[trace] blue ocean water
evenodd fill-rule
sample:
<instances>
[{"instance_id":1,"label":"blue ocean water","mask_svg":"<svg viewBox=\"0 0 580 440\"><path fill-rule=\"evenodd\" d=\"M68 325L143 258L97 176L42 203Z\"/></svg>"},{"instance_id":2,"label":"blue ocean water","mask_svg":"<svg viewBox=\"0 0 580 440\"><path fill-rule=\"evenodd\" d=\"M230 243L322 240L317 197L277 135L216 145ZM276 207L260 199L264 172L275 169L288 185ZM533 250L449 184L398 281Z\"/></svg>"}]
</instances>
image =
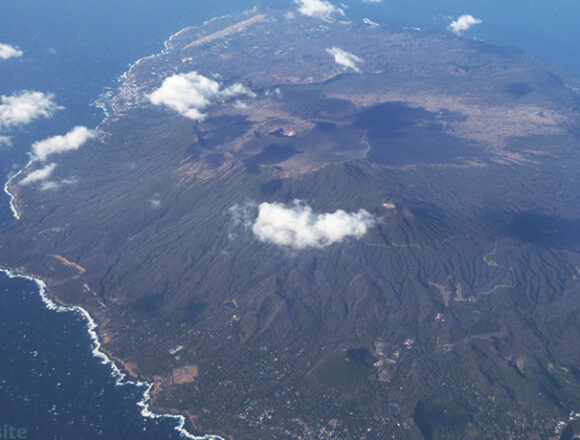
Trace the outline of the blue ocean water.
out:
<instances>
[{"instance_id":1,"label":"blue ocean water","mask_svg":"<svg viewBox=\"0 0 580 440\"><path fill-rule=\"evenodd\" d=\"M179 439L180 435L174 428L176 420L165 418L144 418L135 402L140 401L146 387L129 384L116 387L116 380L111 374L111 366L100 363L93 355L90 349L92 342L86 328L86 320L78 313L60 313L47 309L39 296L36 284L24 279L8 279L5 274L0 274L0 333L2 337L0 347L0 427L7 426L26 430L26 439Z\"/></svg>"},{"instance_id":2,"label":"blue ocean water","mask_svg":"<svg viewBox=\"0 0 580 440\"><path fill-rule=\"evenodd\" d=\"M76 125L96 126L103 118L103 111L93 104L107 90L118 86L117 79L135 60L161 50L165 39L185 26L198 24L217 15L243 10L254 5L249 1L146 0L57 0L46 2L20 0L16 2L3 2L0 17L0 42L19 46L24 52L23 58L0 61L0 95L9 95L18 90L34 90L56 94L56 102L64 107L49 120L38 120L24 127L0 133L12 137L12 147L0 147L0 178L3 185L9 175L26 164L31 143L49 136L65 133ZM21 279L9 279L0 272L0 438L18 435L16 429L25 429L26 439L176 439L182 437L174 428L178 423L172 418L144 418L138 405L146 388L132 385L117 386L110 367L92 355L92 343L81 315L74 313L58 313L45 308L33 282ZM0 226L13 221L6 194L0 194Z\"/></svg>"},{"instance_id":3,"label":"blue ocean water","mask_svg":"<svg viewBox=\"0 0 580 440\"><path fill-rule=\"evenodd\" d=\"M491 43L514 46L525 52L561 66L580 76L580 2L576 0L560 0L556 2L549 0L518 1L502 0L385 0L378 2L355 0L345 1L348 7L347 12L350 17L368 17L376 21L404 26L413 26L446 31L451 19L455 19L463 14L470 14L483 22L474 26L463 35L467 37L476 37Z\"/></svg>"},{"instance_id":4,"label":"blue ocean water","mask_svg":"<svg viewBox=\"0 0 580 440\"><path fill-rule=\"evenodd\" d=\"M165 39L185 26L200 23L214 16L249 8L256 2L248 0L56 0L47 1L20 0L2 2L0 17L0 42L18 45L26 54L20 59L0 61L0 95L8 95L18 90L34 90L55 93L57 103L65 107L49 120L41 120L4 134L13 137L13 147L0 147L0 179L3 183L11 173L25 164L31 143L52 135L65 133L76 125L96 126L103 117L103 112L92 104L101 94L117 86L117 78L137 59L160 50ZM0 434L4 427L25 428L29 439L167 439L179 437L172 419L145 419L136 404L141 399L143 389L132 385L116 386L109 366L103 365L92 354L92 344L82 317L73 313L57 313L44 307L33 282L0 276ZM580 28L577 23L580 12L580 3L576 0L517 2L494 0L385 0L379 3L364 3L359 0L345 1L347 18L368 17L376 21L444 30L451 19L467 12L484 21L464 35L500 44L512 45L580 74ZM6 194L0 193L0 225L13 221ZM291 0L262 1L267 6L293 7Z\"/></svg>"}]
</instances>

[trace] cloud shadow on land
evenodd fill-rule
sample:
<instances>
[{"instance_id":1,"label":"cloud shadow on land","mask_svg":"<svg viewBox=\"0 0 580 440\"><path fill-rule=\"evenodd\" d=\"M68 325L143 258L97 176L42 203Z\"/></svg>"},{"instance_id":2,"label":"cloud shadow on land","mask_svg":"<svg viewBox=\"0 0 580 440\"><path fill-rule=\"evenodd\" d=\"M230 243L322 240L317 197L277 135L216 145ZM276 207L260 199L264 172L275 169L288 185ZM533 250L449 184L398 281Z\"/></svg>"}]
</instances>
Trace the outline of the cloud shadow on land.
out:
<instances>
[{"instance_id":1,"label":"cloud shadow on land","mask_svg":"<svg viewBox=\"0 0 580 440\"><path fill-rule=\"evenodd\" d=\"M568 219L544 214L534 211L527 211L515 215L506 226L506 231L512 237L524 242L543 247L556 247L577 249L580 248L580 219Z\"/></svg>"}]
</instances>

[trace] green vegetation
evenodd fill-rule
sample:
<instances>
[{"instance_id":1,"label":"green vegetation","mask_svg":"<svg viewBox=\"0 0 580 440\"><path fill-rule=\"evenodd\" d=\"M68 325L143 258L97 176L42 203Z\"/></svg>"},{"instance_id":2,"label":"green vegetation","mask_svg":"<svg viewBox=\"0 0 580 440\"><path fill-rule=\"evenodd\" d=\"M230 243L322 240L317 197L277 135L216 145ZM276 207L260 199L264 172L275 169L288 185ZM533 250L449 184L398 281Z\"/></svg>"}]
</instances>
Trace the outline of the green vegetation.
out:
<instances>
[{"instance_id":1,"label":"green vegetation","mask_svg":"<svg viewBox=\"0 0 580 440\"><path fill-rule=\"evenodd\" d=\"M42 277L59 301L85 306L100 324L105 349L160 386L152 405L190 415L197 431L214 431L240 439L351 439L550 438L558 422L580 408L579 242L578 178L580 142L568 129L578 125L577 79L521 53L436 33L352 23L324 23L303 17L288 19L281 11L255 11L226 17L178 34L163 53L141 61L130 73L114 101L117 113L101 125L102 139L59 158L53 177L75 182L50 192L12 182L23 218L0 233L0 265ZM290 203L302 199L317 213L366 210L377 220L365 235L322 248L290 249L259 241L251 229L260 202ZM226 96L208 106L206 119L194 121L165 108L151 105L146 96L171 74L193 71L218 75L224 87L240 81L257 95L239 102ZM360 74L343 70L325 50L333 46L348 48L364 60ZM200 369L194 382L175 384L172 371L190 365ZM561 81L545 82L555 74Z\"/></svg>"}]
</instances>

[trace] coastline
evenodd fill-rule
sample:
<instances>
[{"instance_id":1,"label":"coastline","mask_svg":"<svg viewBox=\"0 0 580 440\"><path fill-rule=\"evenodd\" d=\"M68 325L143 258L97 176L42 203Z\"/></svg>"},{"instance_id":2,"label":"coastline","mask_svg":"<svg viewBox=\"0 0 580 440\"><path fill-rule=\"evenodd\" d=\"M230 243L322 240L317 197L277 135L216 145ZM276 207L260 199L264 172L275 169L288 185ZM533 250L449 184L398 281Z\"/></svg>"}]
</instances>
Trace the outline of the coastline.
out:
<instances>
[{"instance_id":1,"label":"coastline","mask_svg":"<svg viewBox=\"0 0 580 440\"><path fill-rule=\"evenodd\" d=\"M159 413L150 408L150 402L154 386L154 382L148 382L134 378L128 379L126 374L119 368L115 362L102 348L97 329L98 325L86 309L79 306L65 306L54 301L48 294L48 289L46 283L42 280L29 275L18 273L10 269L0 268L0 272L4 273L9 279L21 278L33 282L36 286L41 299L47 309L58 313L67 312L79 314L85 322L86 328L91 340L91 351L93 356L101 361L102 365L108 365L111 369L111 375L115 380L115 386L131 385L141 388L145 388L141 400L135 403L141 410L140 412L143 417L155 419L160 418L169 418L174 419L177 423L174 429L180 433L183 437L193 440L226 440L216 435L208 434L201 436L196 436L190 433L185 427L186 421L186 416L179 414L163 413ZM120 364L125 365L123 361L116 359Z\"/></svg>"},{"instance_id":2,"label":"coastline","mask_svg":"<svg viewBox=\"0 0 580 440\"><path fill-rule=\"evenodd\" d=\"M171 417L179 420L179 424L175 429L180 433L180 437L199 439L205 439L222 438L218 436L229 437L218 430L210 429L203 430L199 429L199 420L196 415L201 415L202 411L195 410L195 415L185 408L197 408L199 404L206 405L210 400L215 400L217 404L228 402L229 399L224 399L217 393L215 388L208 390L211 394L203 398L198 398L196 403L188 402L184 399L188 404L181 404L178 398L180 397L176 392L176 398L164 400L166 392L160 388L163 382L159 377L152 374L140 374L139 369L133 363L125 361L128 359L134 358L128 354L139 353L146 353L153 345L142 332L132 338L133 341L137 340L141 346L140 350L133 350L133 353L128 353L122 356L124 360L115 356L115 353L120 354L121 350L117 348L116 343L111 343L111 337L115 338L118 334L109 332L110 327L108 319L115 311L122 310L115 302L111 302L109 306L102 309L98 307L91 297L74 297L74 299L65 300L65 298L73 298L65 296L53 280L52 275L49 273L31 266L21 269L19 264L15 264L23 255L18 252L19 247L10 245L9 247L16 250L10 254L14 257L11 261L7 261L4 272L10 277L19 277L26 279L35 283L38 289L43 302L47 308L58 312L65 311L70 311L77 312L83 315L84 322L91 337L91 341L87 343L86 338L81 347L90 346L92 355L99 358L102 364L109 364L112 370L105 370L105 375L110 374L115 378L114 383L119 386L129 384L139 386L138 394L133 395L129 402L130 408L133 408L132 414L136 414L133 404L136 403L140 410L140 414L144 417L153 418L163 420L161 417ZM32 222L26 220L31 219L36 220L39 216L36 207L40 204L30 203L28 196L30 193L19 183L24 175L32 170L27 170L27 168L33 168L28 162L21 170L14 170L14 171L4 186L4 190L10 199L10 207L13 214L16 219L22 220L14 225L30 225L31 229L15 227L21 231L21 237L34 237L35 235L29 231L34 231L42 224L38 221ZM133 281L133 283L125 283L124 287L118 288L118 292L122 293L130 299L136 293L135 289L138 284ZM95 122L99 123L98 127L102 127L110 121L112 117L116 116L114 107L108 115L105 110L105 119L97 117ZM43 261L50 254L43 245L42 252L37 253ZM220 413L219 407L214 406L219 409L212 411L212 415L216 421L218 416L223 417L227 412ZM109 297L108 293L112 290L97 287L96 292L102 291L104 294L105 303ZM194 333L194 337L185 342L186 345L194 346L199 338ZM66 243L66 239L59 238L59 235L55 235L54 244L59 245ZM39 238L37 244L49 243L41 233L37 233ZM184 387L185 391L181 394L189 398L195 395L193 392L187 391L190 389ZM79 237L75 240L70 240L70 243L77 244L85 242L84 237ZM228 392L230 396L236 398L235 394L244 396L235 387L232 392ZM94 301L100 301L96 293L87 286L87 290L95 296ZM54 198L57 203L62 202L63 197L58 193ZM163 425L174 426L174 420L163 421ZM105 280L109 277L93 277L95 283L99 281ZM434 230L433 234L426 237L431 239L440 233L436 230ZM69 167L71 169L85 170L85 166ZM116 172L112 174L108 171L110 178L116 178L119 174ZM102 99L109 101L113 99L113 95L108 95ZM230 416L230 422L222 423L221 426L228 426L234 418ZM402 234L407 234L406 230L401 228L396 232ZM106 227L101 232L108 233L113 229ZM195 358L203 359L203 353L200 358L199 354L194 352ZM136 249L140 250L142 245L137 241ZM87 200L87 198L78 196L77 199L81 201ZM204 432L209 432L213 431L215 435L205 435ZM51 255L54 257L62 258L65 262L69 261L63 257ZM226 312L229 313L230 306L226 304ZM156 255L153 255L152 260L157 263ZM54 319L58 320L58 315L54 315L50 314ZM149 286L145 286L145 292L150 291ZM110 389L111 381L105 380ZM61 225L56 221L51 226ZM130 218L133 215L129 212L126 217ZM6 242L11 243L10 237L7 237ZM111 249L119 248L115 245L108 248ZM184 31L182 30L170 38L172 38ZM79 263L86 265L79 257ZM20 240L14 240L13 244L17 244ZM87 265L87 267L97 269L97 267ZM221 353L228 354L227 351L220 350ZM90 358L89 353L85 352L83 353ZM166 393L168 397L173 397L170 393ZM207 373L211 373L211 368L208 368ZM161 375L166 370L159 370ZM66 252L62 252L63 255L69 256ZM152 56L150 56L137 61L144 60ZM124 212L123 206L120 210L120 212ZM131 388L125 388L125 390L134 390ZM208 326L200 326L197 328L203 328ZM181 411L174 410L181 407ZM443 242L449 241L446 237ZM146 154L140 156L147 158ZM70 315L59 315L64 316L73 317ZM9 224L11 219L6 219ZM98 285L91 282L92 286ZM116 299L112 294L111 299ZM142 227L138 223L137 228ZM196 228L190 228L195 232ZM70 257L74 261L78 259ZM139 271L133 271L139 275ZM39 307L37 302L35 309ZM302 356L302 350L298 353ZM100 365L91 362L92 365ZM86 374L84 380L88 380ZM26 211L31 207L30 212ZM201 383L207 382L204 379ZM219 426L221 423L214 423ZM151 272L155 273L157 271L153 270ZM73 306L79 304L82 306ZM106 314L102 312L107 310ZM234 438L229 436L230 440ZM436 249L437 245L432 248ZM397 252L396 248L393 253ZM31 286L27 281L27 285ZM78 291L70 289L74 292ZM226 375L222 372L222 376ZM195 435L191 435L192 431ZM131 234L131 241L133 237ZM25 242L28 240L21 240ZM388 242L393 240L386 240ZM21 250L27 248L20 248ZM124 333L118 332L122 335ZM160 345L161 349L164 347ZM371 347L371 354L373 353ZM77 193L81 195L85 194ZM452 224L450 220L449 224ZM89 401L93 399L89 398Z\"/></svg>"},{"instance_id":3,"label":"coastline","mask_svg":"<svg viewBox=\"0 0 580 440\"><path fill-rule=\"evenodd\" d=\"M37 287L40 298L47 309L60 313L65 312L77 313L82 316L88 333L91 339L91 349L92 355L100 360L103 365L108 365L111 369L111 375L115 380L115 386L131 385L144 389L141 400L136 402L142 417L155 419L162 418L170 418L176 421L175 430L185 438L193 440L226 440L225 438L215 434L205 434L197 437L185 428L187 421L194 427L192 416L168 412L157 412L151 408L151 400L155 393L155 381L151 382L139 379L136 372L126 365L126 362L103 349L99 335L99 325L86 309L77 305L66 305L58 303L58 298L51 297L48 293L48 288L45 281L34 276L16 272L13 268L0 267L0 272L5 274L9 279L21 278L33 282ZM94 130L97 131L106 123L108 119L116 117L118 112L114 104L114 99L123 87L128 78L128 74L143 61L157 56L169 50L171 41L182 33L197 26L188 26L171 35L164 41L162 50L156 53L141 58L130 64L128 69L117 78L116 82L120 85L114 89L105 90L91 105L103 110L104 117ZM9 190L13 180L26 170L30 164L30 159L22 168L8 178L3 187L3 191L9 198L9 206L15 221L20 220L22 213L17 204L17 194ZM221 18L221 16L207 20L204 24ZM123 371L117 364L121 365Z\"/></svg>"},{"instance_id":4,"label":"coastline","mask_svg":"<svg viewBox=\"0 0 580 440\"><path fill-rule=\"evenodd\" d=\"M9 187L13 179L22 173L28 166L31 162L27 162L25 166L17 172L10 177L6 182L3 187L4 192L8 195L9 199L9 206L12 212L13 216L16 221L20 220L20 213L16 204L16 195L10 191Z\"/></svg>"}]
</instances>

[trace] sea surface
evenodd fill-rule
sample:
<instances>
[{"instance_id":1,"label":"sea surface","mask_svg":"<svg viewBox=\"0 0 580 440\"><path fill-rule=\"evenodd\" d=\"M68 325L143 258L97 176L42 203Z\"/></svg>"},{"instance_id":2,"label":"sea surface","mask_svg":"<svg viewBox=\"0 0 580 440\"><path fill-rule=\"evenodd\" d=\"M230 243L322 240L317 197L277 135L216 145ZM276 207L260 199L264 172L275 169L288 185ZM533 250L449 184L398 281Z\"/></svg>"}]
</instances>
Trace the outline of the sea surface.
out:
<instances>
[{"instance_id":1,"label":"sea surface","mask_svg":"<svg viewBox=\"0 0 580 440\"><path fill-rule=\"evenodd\" d=\"M87 320L79 313L50 311L42 301L36 283L23 279L10 279L4 274L0 274L0 333L2 337L0 345L0 425L25 430L27 439L178 439L182 436L174 429L177 420L169 418L151 418L142 416L141 409L136 403L142 400L147 387L130 384L116 386L117 380L109 365L103 363L92 354L93 342L87 330Z\"/></svg>"},{"instance_id":2,"label":"sea surface","mask_svg":"<svg viewBox=\"0 0 580 440\"><path fill-rule=\"evenodd\" d=\"M49 120L40 120L21 128L0 134L12 136L12 147L0 147L0 184L26 163L31 143L49 136L65 133L76 125L97 126L104 115L97 102L102 102L117 88L119 76L136 60L161 50L165 39L185 26L198 24L215 16L247 9L256 3L248 0L20 0L2 2L0 18L0 42L19 46L26 53L19 59L0 61L0 95L8 95L19 90L36 90L55 94L57 103L64 107ZM180 438L174 418L144 418L138 405L147 387L130 384L119 386L112 367L93 355L94 343L87 329L87 320L82 314L73 312L60 313L46 308L39 294L38 286L30 280L12 279L0 273L0 434L6 429L25 429L27 439L165 439ZM387 0L377 2L345 1L347 18L357 19L368 17L375 21L445 30L450 19L466 12L484 21L465 34L466 38L479 38L495 43L515 46L529 53L561 65L580 76L580 26L576 25L580 12L580 3L576 0L517 2L501 0ZM0 226L14 221L5 194L0 192ZM291 0L262 1L263 5L293 8Z\"/></svg>"}]
</instances>

